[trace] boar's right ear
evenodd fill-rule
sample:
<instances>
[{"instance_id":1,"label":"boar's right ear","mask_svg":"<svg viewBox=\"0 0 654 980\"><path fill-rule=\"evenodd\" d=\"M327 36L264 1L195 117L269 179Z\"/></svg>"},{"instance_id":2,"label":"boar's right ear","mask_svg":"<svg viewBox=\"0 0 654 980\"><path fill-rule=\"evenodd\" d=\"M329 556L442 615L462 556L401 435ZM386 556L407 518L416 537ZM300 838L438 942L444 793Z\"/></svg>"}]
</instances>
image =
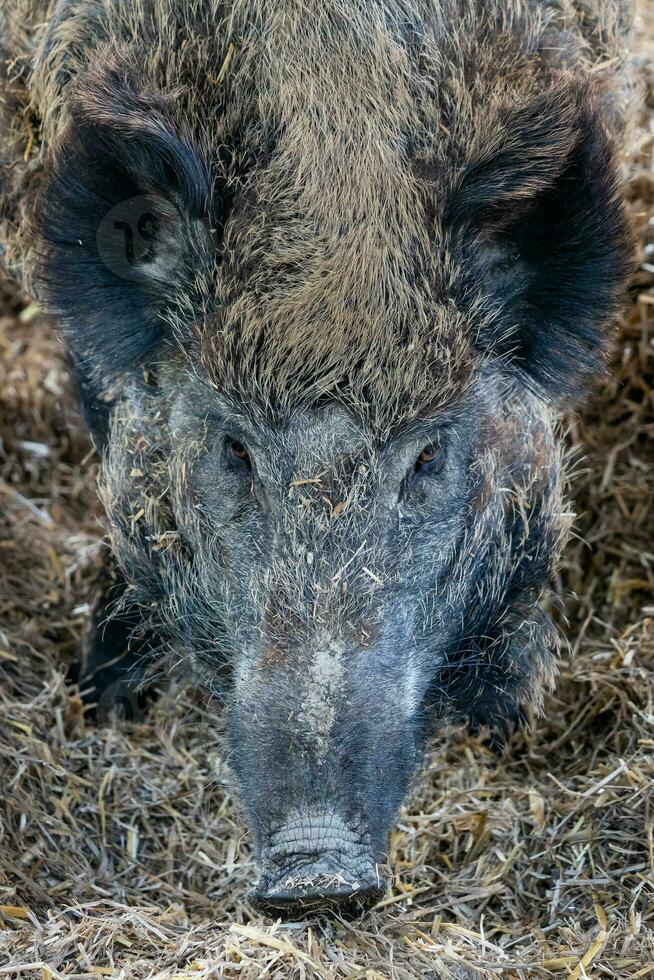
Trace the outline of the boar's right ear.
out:
<instances>
[{"instance_id":1,"label":"boar's right ear","mask_svg":"<svg viewBox=\"0 0 654 980\"><path fill-rule=\"evenodd\" d=\"M525 105L508 108L482 154L464 168L446 206L445 221L457 259L459 300L464 305L474 296L476 312L481 298L482 322L478 346L503 358L529 385L554 402L576 394L580 383L602 371L610 322L619 308L633 264L633 242L624 205L618 195L617 152L605 127L599 98L592 85L567 78Z\"/></svg>"},{"instance_id":2,"label":"boar's right ear","mask_svg":"<svg viewBox=\"0 0 654 980\"><path fill-rule=\"evenodd\" d=\"M116 376L131 368L163 341L167 333L166 318L180 296L187 305L190 319L197 284L210 269L215 253L209 228L211 187L208 171L192 144L173 123L164 97L139 85L125 68L113 67L86 77L72 103L71 121L58 146L36 212L43 253L37 280L46 304L60 321L86 397L105 390Z\"/></svg>"}]
</instances>

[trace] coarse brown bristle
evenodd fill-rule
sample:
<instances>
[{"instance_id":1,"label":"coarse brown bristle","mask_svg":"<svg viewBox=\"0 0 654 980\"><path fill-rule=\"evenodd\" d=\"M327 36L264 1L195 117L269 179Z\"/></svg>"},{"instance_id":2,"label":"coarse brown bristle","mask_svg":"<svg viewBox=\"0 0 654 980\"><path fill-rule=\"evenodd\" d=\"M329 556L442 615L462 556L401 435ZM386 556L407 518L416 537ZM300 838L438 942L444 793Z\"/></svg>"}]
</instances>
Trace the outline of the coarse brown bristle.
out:
<instances>
[{"instance_id":1,"label":"coarse brown bristle","mask_svg":"<svg viewBox=\"0 0 654 980\"><path fill-rule=\"evenodd\" d=\"M515 735L502 757L460 731L444 734L435 747L418 794L402 814L391 838L392 887L387 897L358 922L325 917L276 925L250 910L244 901L257 873L207 718L188 694L166 696L135 723L101 727L85 721L75 687L64 679L86 620L102 530L95 489L96 459L73 411L61 346L38 310L4 284L0 293L0 960L0 977L262 977L512 977L647 977L654 969L654 23L645 24L643 1L639 42L648 95L630 154L626 189L641 244L641 265L617 347L613 374L569 427L571 446L579 452L571 489L579 519L556 582L569 646L557 688L528 732Z\"/></svg>"}]
</instances>

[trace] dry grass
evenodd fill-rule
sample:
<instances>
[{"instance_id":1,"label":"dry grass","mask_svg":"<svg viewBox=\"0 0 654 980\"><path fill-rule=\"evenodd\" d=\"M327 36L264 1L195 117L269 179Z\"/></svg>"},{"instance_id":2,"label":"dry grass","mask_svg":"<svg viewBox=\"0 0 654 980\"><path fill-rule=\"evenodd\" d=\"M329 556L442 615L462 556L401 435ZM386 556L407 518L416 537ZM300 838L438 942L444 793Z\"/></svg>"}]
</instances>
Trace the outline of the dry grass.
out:
<instances>
[{"instance_id":1,"label":"dry grass","mask_svg":"<svg viewBox=\"0 0 654 980\"><path fill-rule=\"evenodd\" d=\"M63 677L85 622L88 588L101 535L88 442L72 416L59 345L38 313L6 289L0 296L0 866L0 977L274 977L510 978L547 976L632 978L654 976L654 105L654 69L650 60L649 114L643 113L626 185L644 250L632 308L622 330L615 372L580 418L571 422L571 441L586 453L572 486L580 519L560 572L560 594L575 593L566 603L571 654L562 665L561 681L531 733L515 736L506 755L498 760L477 741L456 732L435 747L420 795L403 814L392 837L393 891L364 921L347 924L320 916L307 923L271 924L252 913L242 900L256 873L211 731L187 695L162 702L137 725L97 728L85 722L76 696Z\"/></svg>"}]
</instances>

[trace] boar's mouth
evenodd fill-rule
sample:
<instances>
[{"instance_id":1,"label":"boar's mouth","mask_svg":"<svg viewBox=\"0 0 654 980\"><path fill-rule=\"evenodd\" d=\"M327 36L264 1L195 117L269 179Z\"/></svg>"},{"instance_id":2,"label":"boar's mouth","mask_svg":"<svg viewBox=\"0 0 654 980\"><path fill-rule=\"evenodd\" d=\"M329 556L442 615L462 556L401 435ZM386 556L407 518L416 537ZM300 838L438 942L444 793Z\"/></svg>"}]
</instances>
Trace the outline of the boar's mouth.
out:
<instances>
[{"instance_id":1,"label":"boar's mouth","mask_svg":"<svg viewBox=\"0 0 654 980\"><path fill-rule=\"evenodd\" d=\"M338 816L328 813L302 815L289 821L269 836L261 852L261 873L258 883L249 895L250 904L258 910L275 915L300 915L327 909L336 910L345 917L357 915L383 898L387 885L380 866L365 836L350 827Z\"/></svg>"},{"instance_id":2,"label":"boar's mouth","mask_svg":"<svg viewBox=\"0 0 654 980\"><path fill-rule=\"evenodd\" d=\"M302 870L303 877L292 875L285 875L274 883L262 876L256 888L251 891L249 898L250 903L255 910L268 914L299 917L320 911L334 910L346 918L355 918L383 898L385 891L383 880L376 875L375 867L371 865L367 872L367 877L347 878L342 874L319 874L312 868Z\"/></svg>"}]
</instances>

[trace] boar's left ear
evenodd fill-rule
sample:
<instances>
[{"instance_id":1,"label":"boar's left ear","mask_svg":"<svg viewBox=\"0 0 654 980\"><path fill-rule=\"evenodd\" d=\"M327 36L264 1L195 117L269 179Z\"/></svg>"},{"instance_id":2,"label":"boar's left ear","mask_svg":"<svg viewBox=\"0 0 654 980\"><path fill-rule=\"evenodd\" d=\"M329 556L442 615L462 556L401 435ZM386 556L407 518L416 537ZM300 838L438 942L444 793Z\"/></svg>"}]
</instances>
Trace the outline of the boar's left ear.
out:
<instances>
[{"instance_id":1,"label":"boar's left ear","mask_svg":"<svg viewBox=\"0 0 654 980\"><path fill-rule=\"evenodd\" d=\"M168 101L159 93L148 89L125 67L116 65L98 70L83 79L72 102L71 121L58 146L37 209L38 231L44 248L37 281L47 305L60 320L86 396L106 389L113 378L130 368L162 342L167 334L167 316L181 297L187 307L187 318L193 319L193 301L203 274L209 274L215 253L209 228L210 176L197 151L172 120Z\"/></svg>"},{"instance_id":2,"label":"boar's left ear","mask_svg":"<svg viewBox=\"0 0 654 980\"><path fill-rule=\"evenodd\" d=\"M481 298L482 325L478 345L508 360L527 383L555 402L577 393L578 385L603 369L609 324L620 306L633 262L633 243L624 205L618 196L617 152L603 124L593 87L567 80L522 107L509 110L486 153L466 167L449 198L444 218L457 259L461 301Z\"/></svg>"}]
</instances>

